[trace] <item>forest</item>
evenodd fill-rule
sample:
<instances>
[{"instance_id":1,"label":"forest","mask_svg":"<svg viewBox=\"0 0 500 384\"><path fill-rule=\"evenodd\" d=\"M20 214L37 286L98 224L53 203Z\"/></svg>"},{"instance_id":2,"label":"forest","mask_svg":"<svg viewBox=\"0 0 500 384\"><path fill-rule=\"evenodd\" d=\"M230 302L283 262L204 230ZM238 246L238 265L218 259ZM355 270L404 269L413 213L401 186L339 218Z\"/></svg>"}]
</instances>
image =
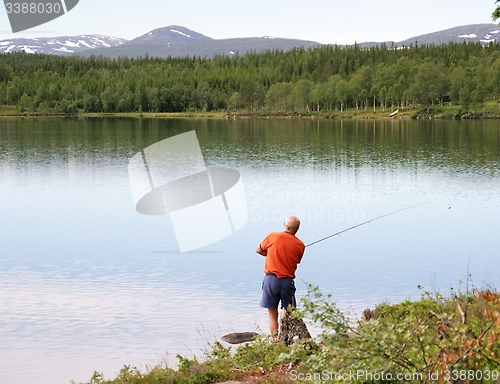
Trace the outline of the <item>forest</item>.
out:
<instances>
[{"instance_id":1,"label":"forest","mask_svg":"<svg viewBox=\"0 0 500 384\"><path fill-rule=\"evenodd\" d=\"M342 112L347 108L383 111L419 106L428 109L435 105L458 105L465 111L483 108L486 100L498 100L500 93L500 45L492 43L485 45L464 42L439 45L398 47L382 45L373 48L326 46L310 49L299 48L288 51L270 51L231 56L168 58L139 57L111 59L93 56L89 58L19 53L0 54L0 105L16 106L20 112L75 114L81 112L95 113L136 112L196 112L219 111L269 114L288 113Z\"/></svg>"}]
</instances>

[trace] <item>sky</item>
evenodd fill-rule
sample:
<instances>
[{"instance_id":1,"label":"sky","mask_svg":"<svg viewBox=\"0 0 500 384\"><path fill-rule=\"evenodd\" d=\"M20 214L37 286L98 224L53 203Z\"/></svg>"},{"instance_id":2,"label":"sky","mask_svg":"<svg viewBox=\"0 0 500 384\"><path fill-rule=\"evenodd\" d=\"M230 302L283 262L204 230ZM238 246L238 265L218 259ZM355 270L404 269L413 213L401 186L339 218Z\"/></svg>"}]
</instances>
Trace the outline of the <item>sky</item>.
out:
<instances>
[{"instance_id":1,"label":"sky","mask_svg":"<svg viewBox=\"0 0 500 384\"><path fill-rule=\"evenodd\" d=\"M0 40L22 37L74 36L84 34L96 34L131 39L142 35L154 29L171 25L180 25L215 39L268 36L309 40L325 44L349 44L371 41L400 41L411 37L468 24L492 23L491 15L495 7L495 0L423 0L413 1L391 0L341 0L315 0L309 1L287 0L255 0L251 1L217 0L79 0L78 4L67 14L47 23L22 32L12 33L6 9L0 5Z\"/></svg>"}]
</instances>

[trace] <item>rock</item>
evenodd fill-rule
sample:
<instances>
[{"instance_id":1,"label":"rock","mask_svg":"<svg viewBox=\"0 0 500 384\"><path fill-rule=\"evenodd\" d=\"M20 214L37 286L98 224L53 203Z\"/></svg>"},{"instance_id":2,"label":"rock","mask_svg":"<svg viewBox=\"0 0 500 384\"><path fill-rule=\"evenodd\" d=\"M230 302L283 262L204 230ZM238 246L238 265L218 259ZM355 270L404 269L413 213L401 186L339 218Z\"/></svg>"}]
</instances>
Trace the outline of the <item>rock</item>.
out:
<instances>
[{"instance_id":1,"label":"rock","mask_svg":"<svg viewBox=\"0 0 500 384\"><path fill-rule=\"evenodd\" d=\"M311 336L303 320L292 316L290 310L283 310L280 315L279 322L277 341L286 345L289 346L302 339L310 339Z\"/></svg>"},{"instance_id":2,"label":"rock","mask_svg":"<svg viewBox=\"0 0 500 384\"><path fill-rule=\"evenodd\" d=\"M257 333L253 332L241 332L239 333L232 333L222 336L221 339L222 340L228 343L233 344L238 344L255 340L255 339L258 335Z\"/></svg>"}]
</instances>

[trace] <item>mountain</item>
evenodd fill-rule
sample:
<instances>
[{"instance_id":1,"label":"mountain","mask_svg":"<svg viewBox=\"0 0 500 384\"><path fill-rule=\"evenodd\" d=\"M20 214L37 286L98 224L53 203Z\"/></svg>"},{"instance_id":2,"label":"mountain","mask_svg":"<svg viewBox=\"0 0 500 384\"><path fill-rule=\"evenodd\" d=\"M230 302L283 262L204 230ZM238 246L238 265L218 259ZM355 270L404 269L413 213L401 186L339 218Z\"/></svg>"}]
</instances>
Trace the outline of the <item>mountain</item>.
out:
<instances>
[{"instance_id":1,"label":"mountain","mask_svg":"<svg viewBox=\"0 0 500 384\"><path fill-rule=\"evenodd\" d=\"M450 42L478 42L484 44L488 44L491 42L500 42L500 25L490 23L488 24L478 24L462 26L422 35L410 38L398 43L398 45L409 45L416 42L420 45L429 44L438 44Z\"/></svg>"},{"instance_id":2,"label":"mountain","mask_svg":"<svg viewBox=\"0 0 500 384\"><path fill-rule=\"evenodd\" d=\"M417 43L420 45L435 45L446 44L450 42L466 42L479 43L486 45L492 42L500 42L500 26L496 24L491 23L487 24L477 24L461 26L427 34L416 36L399 42L391 41L383 42L389 46L394 45L399 47L406 46ZM359 44L361 45L359 46L368 47L374 46L382 44L375 42L367 42Z\"/></svg>"},{"instance_id":3,"label":"mountain","mask_svg":"<svg viewBox=\"0 0 500 384\"><path fill-rule=\"evenodd\" d=\"M173 25L155 29L139 37L129 40L98 35L85 35L68 37L22 39L12 39L0 41L0 53L5 53L17 51L24 51L28 53L40 53L62 55L81 55L87 57L91 55L101 55L112 58L123 56L135 58L148 55L152 57L176 57L191 56L212 57L216 55L226 55L243 54L254 51L258 52L268 50L288 50L298 47L310 48L323 45L318 42L286 38L260 37L221 39L215 39L181 26ZM420 45L429 44L446 44L450 42L479 42L483 44L500 41L500 25L492 24L476 24L457 27L436 32L413 37L399 42L389 41L383 43L389 46L408 46L416 43ZM383 44L379 42L366 42L358 44L362 47L369 47Z\"/></svg>"},{"instance_id":4,"label":"mountain","mask_svg":"<svg viewBox=\"0 0 500 384\"><path fill-rule=\"evenodd\" d=\"M173 25L167 27L155 29L128 42L129 45L144 44L176 44L187 43L195 41L213 41L213 39L202 34L180 26Z\"/></svg>"},{"instance_id":5,"label":"mountain","mask_svg":"<svg viewBox=\"0 0 500 384\"><path fill-rule=\"evenodd\" d=\"M113 58L121 56L134 57L144 56L147 54L151 57L176 57L191 56L212 57L216 55L233 55L237 53L242 54L253 51L257 52L274 49L281 50L287 50L302 46L306 48L322 45L317 42L294 39L263 37L221 39L217 40L183 27L174 25L156 29L148 33L125 43L119 46L89 50L81 53L86 56L93 55L101 55Z\"/></svg>"},{"instance_id":6,"label":"mountain","mask_svg":"<svg viewBox=\"0 0 500 384\"><path fill-rule=\"evenodd\" d=\"M77 54L90 49L106 48L118 46L124 44L127 40L113 37L97 35L82 35L78 36L66 36L50 38L19 38L4 40L0 41L0 53L6 53L18 51L23 51L27 53L49 54L62 55L70 55Z\"/></svg>"}]
</instances>

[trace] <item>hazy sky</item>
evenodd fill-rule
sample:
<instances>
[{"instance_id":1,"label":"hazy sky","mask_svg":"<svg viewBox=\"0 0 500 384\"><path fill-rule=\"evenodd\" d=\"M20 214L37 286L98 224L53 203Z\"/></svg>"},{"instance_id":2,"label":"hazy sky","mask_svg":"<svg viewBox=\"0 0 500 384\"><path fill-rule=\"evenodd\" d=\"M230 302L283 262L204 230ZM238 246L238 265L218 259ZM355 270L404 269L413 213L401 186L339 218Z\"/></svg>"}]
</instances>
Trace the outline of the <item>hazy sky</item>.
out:
<instances>
[{"instance_id":1,"label":"hazy sky","mask_svg":"<svg viewBox=\"0 0 500 384\"><path fill-rule=\"evenodd\" d=\"M99 34L130 39L146 33L153 29L170 25L180 25L216 39L235 37L253 37L266 36L295 38L325 43L337 43L341 44L370 41L402 40L418 35L467 24L492 23L491 14L495 7L495 0L420 0L416 1L394 0L317 0L307 1L289 0L285 1L261 0L246 1L230 0L162 0L81 0L73 10L53 21L23 32L12 34L5 8L0 5L0 40L22 37L70 36L82 34Z\"/></svg>"}]
</instances>

